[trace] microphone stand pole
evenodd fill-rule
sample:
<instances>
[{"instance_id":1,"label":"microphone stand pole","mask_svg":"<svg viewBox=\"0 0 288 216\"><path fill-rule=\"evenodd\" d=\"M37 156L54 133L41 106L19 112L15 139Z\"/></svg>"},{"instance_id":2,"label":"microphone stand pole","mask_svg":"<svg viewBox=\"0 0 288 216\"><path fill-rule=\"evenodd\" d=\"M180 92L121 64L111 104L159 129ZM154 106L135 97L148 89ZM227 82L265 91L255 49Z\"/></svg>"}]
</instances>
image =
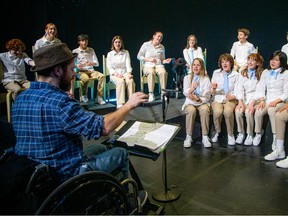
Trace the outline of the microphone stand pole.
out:
<instances>
[{"instance_id":1,"label":"microphone stand pole","mask_svg":"<svg viewBox=\"0 0 288 216\"><path fill-rule=\"evenodd\" d=\"M159 194L152 195L153 199L157 201L164 202L170 202L179 199L179 198L181 195L181 194L176 188L170 189L172 188L168 188L167 177L167 160L166 147L163 151L163 159L164 177L164 192L160 192ZM167 94L163 94L162 101L163 120L163 123L166 123L166 109L168 108L169 100L169 93L165 93ZM166 108L166 103L165 96L167 99L167 106Z\"/></svg>"}]
</instances>

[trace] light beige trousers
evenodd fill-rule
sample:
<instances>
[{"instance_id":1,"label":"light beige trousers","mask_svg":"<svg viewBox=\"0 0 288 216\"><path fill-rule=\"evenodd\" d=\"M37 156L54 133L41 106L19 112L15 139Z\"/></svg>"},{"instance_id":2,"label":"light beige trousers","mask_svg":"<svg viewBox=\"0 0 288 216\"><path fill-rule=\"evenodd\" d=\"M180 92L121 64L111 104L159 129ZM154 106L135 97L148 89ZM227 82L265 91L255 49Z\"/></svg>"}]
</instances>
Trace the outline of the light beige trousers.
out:
<instances>
[{"instance_id":1,"label":"light beige trousers","mask_svg":"<svg viewBox=\"0 0 288 216\"><path fill-rule=\"evenodd\" d=\"M143 70L143 72L146 77L147 75L147 80L149 93L153 93L154 91L155 84L156 74L159 76L159 80L161 88L161 90L164 89L166 89L167 80L168 76L168 74L165 69L164 67L145 67L144 65ZM162 91L160 92L164 93L166 92Z\"/></svg>"},{"instance_id":2,"label":"light beige trousers","mask_svg":"<svg viewBox=\"0 0 288 216\"><path fill-rule=\"evenodd\" d=\"M195 123L196 113L197 115L197 110L198 110L200 117L200 121L201 125L202 135L208 135L209 131L209 127L210 111L210 106L207 105L207 104L203 104L199 106L188 105L184 108L184 112L186 115L186 134L192 136Z\"/></svg>"},{"instance_id":3,"label":"light beige trousers","mask_svg":"<svg viewBox=\"0 0 288 216\"><path fill-rule=\"evenodd\" d=\"M114 83L115 83L116 87L116 98L117 104L125 104L125 97L126 87L127 89L128 99L135 91L135 83L132 77L131 79L128 78L128 74L123 74L124 78L119 78L115 76L110 76L110 80Z\"/></svg>"}]
</instances>

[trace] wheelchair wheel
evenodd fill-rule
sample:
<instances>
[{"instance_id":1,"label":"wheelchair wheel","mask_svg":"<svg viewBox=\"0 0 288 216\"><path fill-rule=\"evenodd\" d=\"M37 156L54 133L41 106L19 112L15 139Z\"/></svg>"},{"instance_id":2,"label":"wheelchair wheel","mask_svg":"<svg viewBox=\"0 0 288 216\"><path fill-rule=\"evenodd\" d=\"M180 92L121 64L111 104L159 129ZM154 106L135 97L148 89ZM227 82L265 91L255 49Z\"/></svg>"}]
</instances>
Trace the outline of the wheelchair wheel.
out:
<instances>
[{"instance_id":1,"label":"wheelchair wheel","mask_svg":"<svg viewBox=\"0 0 288 216\"><path fill-rule=\"evenodd\" d=\"M46 199L36 213L36 215L85 215L128 215L128 206L126 197L126 193L124 189L116 178L110 174L96 171L91 171L73 177L62 184L53 191Z\"/></svg>"}]
</instances>

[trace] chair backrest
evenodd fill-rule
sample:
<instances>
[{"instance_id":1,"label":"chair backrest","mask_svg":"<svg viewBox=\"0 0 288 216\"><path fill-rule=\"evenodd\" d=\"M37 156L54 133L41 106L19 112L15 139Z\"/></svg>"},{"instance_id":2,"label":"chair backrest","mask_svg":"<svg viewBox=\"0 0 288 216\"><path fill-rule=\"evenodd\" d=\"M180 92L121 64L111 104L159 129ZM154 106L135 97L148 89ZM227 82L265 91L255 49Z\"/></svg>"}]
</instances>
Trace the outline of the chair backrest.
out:
<instances>
[{"instance_id":1,"label":"chair backrest","mask_svg":"<svg viewBox=\"0 0 288 216\"><path fill-rule=\"evenodd\" d=\"M110 79L110 75L107 65L107 59L104 54L102 57L103 65L103 73L105 77L106 80L104 84L104 100L108 99L109 102L110 100L110 90L116 89L116 87L115 83L113 83Z\"/></svg>"},{"instance_id":2,"label":"chair backrest","mask_svg":"<svg viewBox=\"0 0 288 216\"><path fill-rule=\"evenodd\" d=\"M207 49L205 48L203 52L204 62L205 69L207 69Z\"/></svg>"},{"instance_id":3,"label":"chair backrest","mask_svg":"<svg viewBox=\"0 0 288 216\"><path fill-rule=\"evenodd\" d=\"M139 69L140 73L140 79L143 75L143 65L144 65L143 61L140 60L140 65L139 63L140 69L139 67L140 71Z\"/></svg>"},{"instance_id":4,"label":"chair backrest","mask_svg":"<svg viewBox=\"0 0 288 216\"><path fill-rule=\"evenodd\" d=\"M105 55L102 56L103 66L103 72L104 76L108 76L109 75L109 71L107 67L107 63Z\"/></svg>"},{"instance_id":5,"label":"chair backrest","mask_svg":"<svg viewBox=\"0 0 288 216\"><path fill-rule=\"evenodd\" d=\"M3 64L3 63L0 59L0 79L1 83L4 77Z\"/></svg>"}]
</instances>

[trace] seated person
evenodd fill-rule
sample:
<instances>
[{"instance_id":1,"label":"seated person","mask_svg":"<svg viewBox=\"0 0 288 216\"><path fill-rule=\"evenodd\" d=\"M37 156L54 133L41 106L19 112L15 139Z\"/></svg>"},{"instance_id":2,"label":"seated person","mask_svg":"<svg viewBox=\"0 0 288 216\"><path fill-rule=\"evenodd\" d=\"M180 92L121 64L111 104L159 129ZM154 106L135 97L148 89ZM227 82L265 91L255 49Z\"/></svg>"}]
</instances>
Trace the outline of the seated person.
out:
<instances>
[{"instance_id":1,"label":"seated person","mask_svg":"<svg viewBox=\"0 0 288 216\"><path fill-rule=\"evenodd\" d=\"M2 61L3 67L4 77L2 81L3 85L7 90L11 90L13 92L12 95L13 100L15 100L18 95L24 90L25 90L30 87L30 83L27 79L25 72L25 63L31 66L34 66L34 61L24 52L26 48L25 44L19 39L10 39L6 44L6 48L9 52L0 53L0 60Z\"/></svg>"},{"instance_id":2,"label":"seated person","mask_svg":"<svg viewBox=\"0 0 288 216\"><path fill-rule=\"evenodd\" d=\"M210 91L211 83L209 78L205 74L205 69L203 60L199 58L195 58L192 62L191 67L191 73L185 76L184 81L184 89L183 91L186 98L185 102L182 108L183 111L186 115L186 138L184 142L184 147L187 148L191 147L192 138L195 122L197 110L198 110L200 117L201 126L202 132L202 143L205 148L211 148L211 143L208 137L209 130L210 108L210 95L211 97Z\"/></svg>"},{"instance_id":3,"label":"seated person","mask_svg":"<svg viewBox=\"0 0 288 216\"><path fill-rule=\"evenodd\" d=\"M155 81L156 77L156 73L158 74L159 78L160 85L162 90L161 95L161 99L162 99L165 92L164 91L166 88L168 74L165 69L164 64L168 64L170 63L172 59L170 58L165 59L165 48L161 43L163 36L162 32L157 32L153 33L153 38L149 41L143 43L137 55L137 59L144 62L143 71L144 75L147 76L148 87L149 93L149 97L148 101L151 102L155 100L154 93Z\"/></svg>"},{"instance_id":4,"label":"seated person","mask_svg":"<svg viewBox=\"0 0 288 216\"><path fill-rule=\"evenodd\" d=\"M288 157L286 157L285 149L284 146L285 132L286 128L286 124L288 120L288 104L286 101L286 104L278 110L277 111L275 118L276 126L276 141L275 148L278 154L281 154L285 156L286 158L277 162L276 161L276 166L282 168L288 168Z\"/></svg>"},{"instance_id":5,"label":"seated person","mask_svg":"<svg viewBox=\"0 0 288 216\"><path fill-rule=\"evenodd\" d=\"M234 111L237 103L236 99L237 89L237 84L239 77L238 72L231 70L233 69L234 61L233 57L227 53L223 53L219 58L218 63L219 69L214 70L211 81L211 93L213 96L212 103L211 103L213 115L213 120L216 133L212 135L211 142L218 142L218 137L221 132L221 122L224 115L227 130L228 140L228 145L235 145L234 128Z\"/></svg>"},{"instance_id":6,"label":"seated person","mask_svg":"<svg viewBox=\"0 0 288 216\"><path fill-rule=\"evenodd\" d=\"M35 42L34 48L34 52L35 51L40 48L48 45L52 45L54 44L61 43L61 41L58 37L58 33L56 25L53 23L47 23L45 27L45 32L44 36L39 39Z\"/></svg>"},{"instance_id":7,"label":"seated person","mask_svg":"<svg viewBox=\"0 0 288 216\"><path fill-rule=\"evenodd\" d=\"M252 53L252 52L256 52L254 45L247 41L248 36L249 38L250 32L248 29L244 28L240 28L239 30L238 28L238 37L237 35L238 41L234 42L232 46L230 54L234 59L234 66L233 70L238 71L242 71L243 69L247 64L247 59L248 55Z\"/></svg>"},{"instance_id":8,"label":"seated person","mask_svg":"<svg viewBox=\"0 0 288 216\"><path fill-rule=\"evenodd\" d=\"M93 48L89 47L88 48L89 36L85 34L81 34L77 37L78 41L79 47L73 50L72 52L78 54L76 60L76 66L79 70L80 80L80 84L82 88L82 98L79 99L86 103L88 102L87 92L88 90L88 86L90 79L90 78L99 80L98 81L97 92L97 103L103 105L107 103L103 100L103 93L104 87L105 77L101 72L97 71L95 71L94 67L98 67L99 63L97 57Z\"/></svg>"},{"instance_id":9,"label":"seated person","mask_svg":"<svg viewBox=\"0 0 288 216\"><path fill-rule=\"evenodd\" d=\"M116 86L116 94L117 108L118 108L122 107L125 103L125 89L127 85L128 99L135 91L135 83L133 79L131 63L130 56L128 50L125 50L123 40L120 36L116 36L112 38L111 50L107 55L107 67L109 71L110 75L110 79Z\"/></svg>"},{"instance_id":10,"label":"seated person","mask_svg":"<svg viewBox=\"0 0 288 216\"><path fill-rule=\"evenodd\" d=\"M285 45L282 46L281 51L284 52L288 56L288 43L285 44ZM286 38L288 42L288 31L286 36ZM287 58L287 61L288 61L288 58ZM288 63L288 62L287 63Z\"/></svg>"},{"instance_id":11,"label":"seated person","mask_svg":"<svg viewBox=\"0 0 288 216\"><path fill-rule=\"evenodd\" d=\"M196 58L201 58L204 62L204 57L202 49L197 43L197 39L195 35L192 34L187 37L187 44L185 48L184 50L183 48L183 55L186 62L187 70L189 75L190 71L192 63L195 57Z\"/></svg>"},{"instance_id":12,"label":"seated person","mask_svg":"<svg viewBox=\"0 0 288 216\"><path fill-rule=\"evenodd\" d=\"M276 126L275 117L278 109L283 106L288 97L288 73L287 58L286 54L278 50L270 54L269 61L269 66L264 70L262 74L258 86L257 84L256 93L254 99L259 102L256 106L255 117L255 136L253 140L253 145L258 146L261 142L262 136L264 132L263 128L263 120L264 116L268 114L271 126L271 130L273 135L273 141L271 147L273 151L272 153L265 156L264 159L268 161L272 161L278 159L283 159L285 156L285 152L276 150Z\"/></svg>"},{"instance_id":13,"label":"seated person","mask_svg":"<svg viewBox=\"0 0 288 216\"><path fill-rule=\"evenodd\" d=\"M89 139L97 139L101 136L107 135L120 125L131 110L147 100L148 96L140 92L134 93L123 107L114 112L108 114L104 116L93 113L82 108L76 100L69 98L66 93L71 87L71 80L75 78L75 73L73 69L75 67L74 60L77 55L72 53L66 44L60 43L61 44L52 45L41 48L34 53L35 66L31 68L32 73L37 71L39 82L31 82L30 88L19 95L13 106L12 113L12 121L17 141L14 152L18 155L23 155L37 162L45 164L55 169L59 176L61 183L72 177L84 171L91 170L95 170L110 173L117 169L121 170L124 175L124 179L128 177L129 164L128 153L125 149L119 147L108 149L105 145L99 144L93 144L83 149L82 137ZM87 170L79 169L88 166Z\"/></svg>"},{"instance_id":14,"label":"seated person","mask_svg":"<svg viewBox=\"0 0 288 216\"><path fill-rule=\"evenodd\" d=\"M237 126L238 133L236 143L241 144L245 140L244 145L253 145L254 118L255 110L257 103L254 99L256 92L257 85L259 82L261 75L263 71L263 57L257 53L253 53L248 56L247 66L239 73L238 89L237 94L238 104L235 109L235 114ZM247 135L246 139L245 139L244 122L244 114L246 119L246 129Z\"/></svg>"}]
</instances>

